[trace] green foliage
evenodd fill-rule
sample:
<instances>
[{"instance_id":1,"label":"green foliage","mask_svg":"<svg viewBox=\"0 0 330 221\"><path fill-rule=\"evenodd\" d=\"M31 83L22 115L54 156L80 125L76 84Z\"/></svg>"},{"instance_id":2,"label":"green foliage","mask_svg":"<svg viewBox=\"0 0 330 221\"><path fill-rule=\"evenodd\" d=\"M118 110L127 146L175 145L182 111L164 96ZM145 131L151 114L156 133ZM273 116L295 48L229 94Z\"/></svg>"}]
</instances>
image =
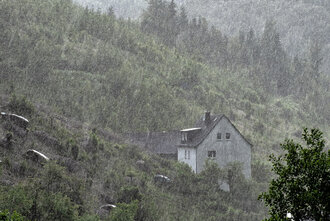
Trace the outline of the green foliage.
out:
<instances>
[{"instance_id":1,"label":"green foliage","mask_svg":"<svg viewBox=\"0 0 330 221\"><path fill-rule=\"evenodd\" d=\"M110 214L110 221L133 221L138 209L138 201L136 200L128 204L126 203L119 203L115 206L118 206L112 210Z\"/></svg>"},{"instance_id":2,"label":"green foliage","mask_svg":"<svg viewBox=\"0 0 330 221\"><path fill-rule=\"evenodd\" d=\"M25 96L17 96L14 94L11 95L10 101L8 105L11 110L18 114L25 115L31 115L33 112L34 114L34 108L30 101L29 102Z\"/></svg>"},{"instance_id":3,"label":"green foliage","mask_svg":"<svg viewBox=\"0 0 330 221\"><path fill-rule=\"evenodd\" d=\"M25 219L24 217L15 211L12 214L7 210L4 211L0 211L0 220L3 221L24 221Z\"/></svg>"},{"instance_id":4,"label":"green foliage","mask_svg":"<svg viewBox=\"0 0 330 221\"><path fill-rule=\"evenodd\" d=\"M4 187L0 186L0 210L3 211L9 208L9 212L12 213L16 211L24 216L28 216L30 213L30 209L31 211L33 201L28 189L26 187L18 185L19 186L15 186L12 188Z\"/></svg>"},{"instance_id":5,"label":"green foliage","mask_svg":"<svg viewBox=\"0 0 330 221\"><path fill-rule=\"evenodd\" d=\"M253 162L251 166L252 173L252 177L258 182L269 182L270 178L271 178L270 167L270 166L266 164L261 161L255 161L257 162Z\"/></svg>"},{"instance_id":6,"label":"green foliage","mask_svg":"<svg viewBox=\"0 0 330 221\"><path fill-rule=\"evenodd\" d=\"M121 188L120 189L118 197L118 202L123 203L129 204L130 203L133 201L140 201L142 197L142 196L139 191L139 189L135 186L125 186Z\"/></svg>"},{"instance_id":7,"label":"green foliage","mask_svg":"<svg viewBox=\"0 0 330 221\"><path fill-rule=\"evenodd\" d=\"M60 193L53 193L49 194L43 194L39 200L43 203L40 203L38 208L41 220L75 220L78 214L77 206L70 200L70 198Z\"/></svg>"},{"instance_id":8,"label":"green foliage","mask_svg":"<svg viewBox=\"0 0 330 221\"><path fill-rule=\"evenodd\" d=\"M86 214L88 215L84 215L78 218L77 220L80 221L100 221L100 218L96 215L90 215Z\"/></svg>"},{"instance_id":9,"label":"green foliage","mask_svg":"<svg viewBox=\"0 0 330 221\"><path fill-rule=\"evenodd\" d=\"M327 220L330 216L329 192L330 176L330 152L324 152L325 142L322 136L322 132L317 129L312 129L309 131L305 128L301 138L305 141L305 147L288 139L281 147L286 152L284 156L275 157L273 154L270 158L273 165L273 170L277 177L272 180L268 191L258 197L263 200L270 210L270 220L285 219L288 212L292 214L295 220L307 219L322 220Z\"/></svg>"},{"instance_id":10,"label":"green foliage","mask_svg":"<svg viewBox=\"0 0 330 221\"><path fill-rule=\"evenodd\" d=\"M321 74L317 81L324 82L324 86L318 86L315 79L310 79L310 65L319 59L320 54L314 48L310 59L304 60L298 57L293 61L283 53L283 48L278 37L276 27L269 22L264 34L252 31L240 32L239 36L229 38L215 28L210 27L204 18L187 19L185 8L178 9L174 2L150 1L150 6L143 17L140 30L136 23L116 19L115 17L88 9L79 8L69 1L55 0L54 3L38 1L32 3L28 0L21 1L19 6L13 1L1 1L2 18L1 25L6 28L1 43L3 49L1 54L0 71L4 77L1 82L4 91L12 90L10 85L15 84L15 93L26 95L32 101L50 106L57 112L77 120L108 128L116 132L129 132L161 131L176 129L192 123L203 109L230 114L230 109L241 109L254 115L252 108L254 104L267 105L277 95L292 95L302 98L296 103L306 103L309 110L304 113L315 113L318 119L325 120L329 110L327 100L329 96L326 87L328 80ZM142 32L155 34L158 38L148 37ZM312 86L316 92L307 96ZM239 104L243 95L246 102ZM22 18L18 14L25 14L27 18ZM174 48L168 49L164 44Z\"/></svg>"},{"instance_id":11,"label":"green foliage","mask_svg":"<svg viewBox=\"0 0 330 221\"><path fill-rule=\"evenodd\" d=\"M71 155L74 160L77 160L79 155L79 147L76 141L77 140L71 139L70 138L67 142L67 146L68 146L71 152Z\"/></svg>"},{"instance_id":12,"label":"green foliage","mask_svg":"<svg viewBox=\"0 0 330 221\"><path fill-rule=\"evenodd\" d=\"M176 181L169 187L173 190L171 191L179 192L186 195L192 194L194 189L194 185L196 181L195 175L190 167L186 164L180 162L175 164L175 168L174 168L176 173L176 177L172 178Z\"/></svg>"}]
</instances>

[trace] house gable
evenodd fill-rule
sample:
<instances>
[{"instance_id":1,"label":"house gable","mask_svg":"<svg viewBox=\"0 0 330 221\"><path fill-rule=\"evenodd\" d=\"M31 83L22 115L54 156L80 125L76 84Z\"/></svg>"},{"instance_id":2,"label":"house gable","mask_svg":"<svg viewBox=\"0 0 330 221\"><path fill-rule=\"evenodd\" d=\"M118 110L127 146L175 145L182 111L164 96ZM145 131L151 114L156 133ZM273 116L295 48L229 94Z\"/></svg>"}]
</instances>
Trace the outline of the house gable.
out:
<instances>
[{"instance_id":1,"label":"house gable","mask_svg":"<svg viewBox=\"0 0 330 221\"><path fill-rule=\"evenodd\" d=\"M251 144L247 141L230 121L226 116L222 115L216 122L208 132L200 141L196 147L196 165L196 172L199 173L204 169L206 160L210 159L214 161L222 168L232 162L238 162L242 163L243 171L242 171L246 178L251 178Z\"/></svg>"}]
</instances>

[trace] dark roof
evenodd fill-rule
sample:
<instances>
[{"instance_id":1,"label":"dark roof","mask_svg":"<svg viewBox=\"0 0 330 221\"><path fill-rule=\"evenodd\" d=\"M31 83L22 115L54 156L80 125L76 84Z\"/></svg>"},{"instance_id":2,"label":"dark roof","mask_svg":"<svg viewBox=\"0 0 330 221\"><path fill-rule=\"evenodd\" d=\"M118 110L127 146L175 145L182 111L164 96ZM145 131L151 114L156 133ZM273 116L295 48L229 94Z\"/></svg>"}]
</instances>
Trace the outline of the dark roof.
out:
<instances>
[{"instance_id":1,"label":"dark roof","mask_svg":"<svg viewBox=\"0 0 330 221\"><path fill-rule=\"evenodd\" d=\"M231 122L226 116L222 114L223 115L212 115L211 114L209 123L205 123L204 118L204 116L203 116L196 122L195 127L197 128L201 128L201 130L199 130L191 140L183 144L181 143L177 146L186 147L197 147L209 134L222 118L225 117L231 124L235 129L243 138L246 142L252 146L252 144L247 140L244 137L239 131Z\"/></svg>"},{"instance_id":2,"label":"dark roof","mask_svg":"<svg viewBox=\"0 0 330 221\"><path fill-rule=\"evenodd\" d=\"M177 154L177 146L184 147L197 147L209 134L222 118L226 117L228 120L243 138L244 140L252 146L250 142L246 140L233 124L230 121L225 115L211 115L209 123L205 124L203 116L198 120L193 128L184 129L179 131L160 132L138 133L129 133L124 135L129 143L134 144L141 147L146 149L154 153L161 154ZM181 131L184 132L194 133L191 140L187 143L181 144Z\"/></svg>"},{"instance_id":3,"label":"dark roof","mask_svg":"<svg viewBox=\"0 0 330 221\"><path fill-rule=\"evenodd\" d=\"M132 133L124 135L128 138L128 142L137 145L146 149L154 153L161 154L176 154L177 152L177 146L176 146L180 141L180 131L171 131L167 132L161 132L139 133Z\"/></svg>"},{"instance_id":4,"label":"dark roof","mask_svg":"<svg viewBox=\"0 0 330 221\"><path fill-rule=\"evenodd\" d=\"M207 125L204 120L204 116L203 116L196 122L195 127L198 128L202 128L193 136L192 140L185 142L187 143L181 144L180 142L179 146L184 147L195 147L199 145L207 136L217 124L224 115L211 115L211 118L209 123Z\"/></svg>"}]
</instances>

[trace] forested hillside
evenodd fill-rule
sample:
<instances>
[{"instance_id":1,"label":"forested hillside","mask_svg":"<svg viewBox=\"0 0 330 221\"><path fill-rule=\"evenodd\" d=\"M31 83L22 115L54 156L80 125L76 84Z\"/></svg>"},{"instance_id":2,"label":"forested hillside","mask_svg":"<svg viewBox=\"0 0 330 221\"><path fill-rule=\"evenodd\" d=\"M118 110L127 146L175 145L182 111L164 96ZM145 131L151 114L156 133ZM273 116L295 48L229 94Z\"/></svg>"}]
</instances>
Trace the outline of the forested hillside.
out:
<instances>
[{"instance_id":1,"label":"forested hillside","mask_svg":"<svg viewBox=\"0 0 330 221\"><path fill-rule=\"evenodd\" d=\"M240 31L247 31L252 28L257 32L261 32L264 28L265 23L270 20L274 21L286 51L291 55L297 55L304 56L310 47L311 42L316 41L321 45L324 62L322 70L325 74L330 74L330 38L328 37L330 34L330 5L329 1L323 0L317 1L305 0L301 1L289 0L262 1L252 0L235 0L231 1L223 0L210 0L206 1L190 0L185 2L185 6L191 15L196 16L200 15L204 17L224 33L229 35L236 34Z\"/></svg>"},{"instance_id":2,"label":"forested hillside","mask_svg":"<svg viewBox=\"0 0 330 221\"><path fill-rule=\"evenodd\" d=\"M206 109L216 113L224 113L237 123L240 130L261 150L269 149L275 141L300 130L302 125L314 125L328 131L329 119L329 79L319 71L320 61L320 48L318 44L314 44L306 59L292 58L286 54L276 29L273 23L267 22L264 33L242 32L237 37L229 38L214 28L210 28L205 19L188 19L183 11L178 11L174 3L150 4L140 24L116 19L113 14L105 14L78 7L66 0L50 2L2 1L1 6L1 86L2 93L15 93L22 94L34 101L49 105L57 112L81 121L101 126L115 132L140 131L159 131L182 128L192 124ZM286 135L281 132L285 127Z\"/></svg>"},{"instance_id":3,"label":"forested hillside","mask_svg":"<svg viewBox=\"0 0 330 221\"><path fill-rule=\"evenodd\" d=\"M313 41L317 41L321 45L323 60L322 71L327 74L330 74L330 41L328 36L330 35L330 3L326 0L303 0L299 1L293 0L278 0L270 1L248 0L209 0L205 1L195 0L175 0L174 2L180 6L185 6L189 18L201 16L207 19L208 22L216 27L224 34L231 36L237 35L241 31L246 32L252 29L257 33L263 33L266 21L272 21L275 23L286 51L292 56L298 55L304 57ZM106 9L112 6L117 15L123 17L137 19L143 14L143 10L147 8L146 0L124 1L120 1L112 0L108 1L102 0L75 0L79 3L91 7Z\"/></svg>"},{"instance_id":4,"label":"forested hillside","mask_svg":"<svg viewBox=\"0 0 330 221\"><path fill-rule=\"evenodd\" d=\"M201 220L217 220L217 216L224 220L253 220L264 217L265 211L255 198L265 188L269 173L265 164L265 155L280 152L279 143L288 137L300 137L303 126L320 128L329 138L330 112L329 76L321 72L322 57L320 41L312 42L305 56L290 56L282 42L277 26L271 21L266 23L263 31L243 31L233 36L226 35L202 18L189 18L185 9L181 9L173 2L151 1L142 16L140 22L116 18L112 10L106 12L96 11L73 4L71 0L2 0L0 5L0 76L1 110L22 114L31 120L30 134L26 142L16 137L12 149L1 148L4 175L11 181L7 187L2 186L0 198L1 202L7 202L8 197L23 196L20 213L31 219L48 212L46 204L70 209L67 214L72 219L94 213L101 203L115 202L128 204L121 207L130 210L137 220ZM241 177L237 166L237 175L233 192L225 193L218 189L217 178L226 173L209 164L209 170L198 176L191 173L188 167L147 154L134 146L114 144L122 140L109 140L104 134L116 137L125 132L164 131L192 126L205 110L225 114L253 145L253 180L246 181ZM23 150L39 147L57 159L65 158L70 162L78 163L83 168L71 179L74 170L66 163L49 164L40 171L27 165L21 156L20 146ZM167 174L176 181L167 188L158 187L152 183L152 176L158 173ZM66 121L54 123L50 115L61 116L69 121L78 121L82 126L73 131ZM50 146L37 139L41 132L42 136L55 138L60 145ZM143 159L147 165L136 171L136 161ZM46 182L57 176L62 178L53 186ZM40 188L40 204L36 204L36 191ZM52 202L46 194L50 189L54 197ZM137 184L131 185L132 177L136 177ZM1 136L5 136L6 130L1 128ZM49 112L40 111L39 107L44 107ZM78 191L76 199L72 192ZM10 208L11 204L0 204ZM133 198L126 199L131 193ZM79 154L75 154L78 146Z\"/></svg>"}]
</instances>

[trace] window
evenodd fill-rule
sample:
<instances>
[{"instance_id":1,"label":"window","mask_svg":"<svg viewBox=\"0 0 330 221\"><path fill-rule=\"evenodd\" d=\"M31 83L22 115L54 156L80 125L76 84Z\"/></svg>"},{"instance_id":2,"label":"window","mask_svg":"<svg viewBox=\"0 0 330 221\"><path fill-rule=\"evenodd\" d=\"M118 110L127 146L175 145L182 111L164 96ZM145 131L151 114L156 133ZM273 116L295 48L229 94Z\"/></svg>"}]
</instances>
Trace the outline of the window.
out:
<instances>
[{"instance_id":1,"label":"window","mask_svg":"<svg viewBox=\"0 0 330 221\"><path fill-rule=\"evenodd\" d=\"M217 139L220 140L221 140L221 133L217 133Z\"/></svg>"},{"instance_id":2,"label":"window","mask_svg":"<svg viewBox=\"0 0 330 221\"><path fill-rule=\"evenodd\" d=\"M208 157L211 158L215 158L216 156L216 151L208 151Z\"/></svg>"},{"instance_id":3,"label":"window","mask_svg":"<svg viewBox=\"0 0 330 221\"><path fill-rule=\"evenodd\" d=\"M226 133L226 139L230 139L230 133Z\"/></svg>"},{"instance_id":4,"label":"window","mask_svg":"<svg viewBox=\"0 0 330 221\"><path fill-rule=\"evenodd\" d=\"M181 134L181 139L182 143L186 143L187 141L187 133L183 132Z\"/></svg>"},{"instance_id":5,"label":"window","mask_svg":"<svg viewBox=\"0 0 330 221\"><path fill-rule=\"evenodd\" d=\"M190 150L185 150L185 159L190 159Z\"/></svg>"}]
</instances>

